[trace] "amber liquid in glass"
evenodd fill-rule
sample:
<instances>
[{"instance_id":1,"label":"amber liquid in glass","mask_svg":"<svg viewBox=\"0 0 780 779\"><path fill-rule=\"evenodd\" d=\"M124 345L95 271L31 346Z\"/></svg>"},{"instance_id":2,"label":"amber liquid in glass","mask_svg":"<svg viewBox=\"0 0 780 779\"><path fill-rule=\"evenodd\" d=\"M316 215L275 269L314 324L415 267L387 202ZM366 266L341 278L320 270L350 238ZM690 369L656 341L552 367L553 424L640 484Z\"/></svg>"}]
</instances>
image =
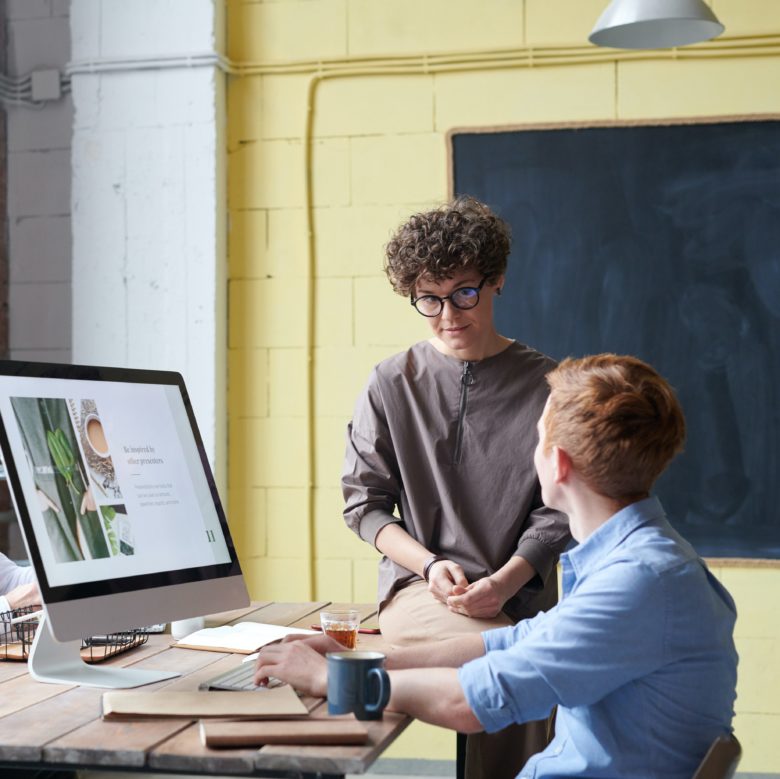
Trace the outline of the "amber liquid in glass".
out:
<instances>
[{"instance_id":1,"label":"amber liquid in glass","mask_svg":"<svg viewBox=\"0 0 780 779\"><path fill-rule=\"evenodd\" d=\"M333 638L348 649L355 649L357 644L357 628L353 628L337 625L330 625L324 630L325 634Z\"/></svg>"}]
</instances>

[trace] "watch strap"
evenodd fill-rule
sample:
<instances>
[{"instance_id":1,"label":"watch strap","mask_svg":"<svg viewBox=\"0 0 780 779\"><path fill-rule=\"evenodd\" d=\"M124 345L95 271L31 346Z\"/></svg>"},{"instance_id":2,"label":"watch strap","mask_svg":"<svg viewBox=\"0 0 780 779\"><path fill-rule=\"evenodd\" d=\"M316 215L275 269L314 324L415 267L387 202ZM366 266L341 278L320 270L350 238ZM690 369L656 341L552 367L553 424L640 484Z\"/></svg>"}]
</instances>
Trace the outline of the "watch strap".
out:
<instances>
[{"instance_id":1,"label":"watch strap","mask_svg":"<svg viewBox=\"0 0 780 779\"><path fill-rule=\"evenodd\" d=\"M422 572L423 573L423 577L426 582L429 581L429 576L431 567L437 562L449 559L445 556L436 554L432 556L425 561Z\"/></svg>"}]
</instances>

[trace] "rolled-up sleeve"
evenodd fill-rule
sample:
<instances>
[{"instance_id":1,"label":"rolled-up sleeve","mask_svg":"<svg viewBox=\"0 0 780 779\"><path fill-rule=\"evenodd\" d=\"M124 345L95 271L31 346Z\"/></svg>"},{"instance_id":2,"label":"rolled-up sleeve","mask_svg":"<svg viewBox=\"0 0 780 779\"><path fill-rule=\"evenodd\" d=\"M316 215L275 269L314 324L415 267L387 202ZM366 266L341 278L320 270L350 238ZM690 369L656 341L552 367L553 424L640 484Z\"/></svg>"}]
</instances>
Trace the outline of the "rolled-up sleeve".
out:
<instances>
[{"instance_id":1,"label":"rolled-up sleeve","mask_svg":"<svg viewBox=\"0 0 780 779\"><path fill-rule=\"evenodd\" d=\"M475 715L489 733L509 725L546 717L556 704L571 707L595 703L619 687L650 672L664 661L664 646L659 631L650 630L649 626L663 623L664 596L658 578L651 572L639 566L612 566L608 579L593 574L586 587L566 598L553 609L513 627L484 633L485 655L463 666L459 671L459 679L466 698ZM615 641L615 635L625 636L625 641Z\"/></svg>"},{"instance_id":2,"label":"rolled-up sleeve","mask_svg":"<svg viewBox=\"0 0 780 779\"><path fill-rule=\"evenodd\" d=\"M546 717L558 702L556 694L539 671L519 649L521 644L515 643L505 648L490 648L505 644L515 627L490 632L504 634L485 641L488 653L462 666L458 672L460 683L469 706L486 731L492 733L513 724Z\"/></svg>"}]
</instances>

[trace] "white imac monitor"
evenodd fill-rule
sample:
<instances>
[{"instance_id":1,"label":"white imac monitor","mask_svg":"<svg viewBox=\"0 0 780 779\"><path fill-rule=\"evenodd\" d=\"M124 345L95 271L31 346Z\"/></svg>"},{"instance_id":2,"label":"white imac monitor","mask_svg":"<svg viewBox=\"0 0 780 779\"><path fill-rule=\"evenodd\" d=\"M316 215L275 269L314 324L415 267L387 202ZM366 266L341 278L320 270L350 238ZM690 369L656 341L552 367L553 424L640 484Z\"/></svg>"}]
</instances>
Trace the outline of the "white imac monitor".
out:
<instances>
[{"instance_id":1,"label":"white imac monitor","mask_svg":"<svg viewBox=\"0 0 780 779\"><path fill-rule=\"evenodd\" d=\"M86 666L78 653L81 638L248 606L249 597L182 377L172 372L0 361L0 445L13 500L44 602L45 617L33 644L29 661L30 673L39 680L107 687L132 687L176 675L175 669L166 672Z\"/></svg>"}]
</instances>

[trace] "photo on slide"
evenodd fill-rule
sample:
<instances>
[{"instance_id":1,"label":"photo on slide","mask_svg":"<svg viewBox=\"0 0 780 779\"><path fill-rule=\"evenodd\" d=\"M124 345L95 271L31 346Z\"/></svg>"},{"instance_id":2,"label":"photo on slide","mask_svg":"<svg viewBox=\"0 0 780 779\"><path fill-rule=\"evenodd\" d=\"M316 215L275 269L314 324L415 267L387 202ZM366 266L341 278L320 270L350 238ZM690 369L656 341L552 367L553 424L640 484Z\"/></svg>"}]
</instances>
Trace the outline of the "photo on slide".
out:
<instances>
[{"instance_id":1,"label":"photo on slide","mask_svg":"<svg viewBox=\"0 0 780 779\"><path fill-rule=\"evenodd\" d=\"M110 454L110 450L96 403L93 399L84 398L80 400L71 399L68 401L74 425L79 434L81 447L89 469L89 475L97 488L96 498L99 503L118 501L123 498L117 479L113 461Z\"/></svg>"},{"instance_id":2,"label":"photo on slide","mask_svg":"<svg viewBox=\"0 0 780 779\"><path fill-rule=\"evenodd\" d=\"M98 507L102 517L112 557L121 554L126 556L135 554L135 544L131 524L128 518L126 505L121 504L114 505L103 505Z\"/></svg>"},{"instance_id":3,"label":"photo on slide","mask_svg":"<svg viewBox=\"0 0 780 779\"><path fill-rule=\"evenodd\" d=\"M11 402L19 427L53 555L58 562L66 562L109 557L111 553L107 537L97 507L66 400L54 398L12 397Z\"/></svg>"}]
</instances>

